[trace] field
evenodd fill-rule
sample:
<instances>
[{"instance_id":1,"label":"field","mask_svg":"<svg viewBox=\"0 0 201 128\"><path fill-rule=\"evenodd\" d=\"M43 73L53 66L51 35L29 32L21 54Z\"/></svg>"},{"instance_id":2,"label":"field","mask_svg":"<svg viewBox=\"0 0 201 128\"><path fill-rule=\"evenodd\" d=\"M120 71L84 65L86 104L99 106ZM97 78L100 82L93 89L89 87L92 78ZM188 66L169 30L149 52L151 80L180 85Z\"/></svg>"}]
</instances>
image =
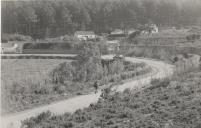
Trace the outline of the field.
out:
<instances>
[{"instance_id":1,"label":"field","mask_svg":"<svg viewBox=\"0 0 201 128\"><path fill-rule=\"evenodd\" d=\"M23 110L23 109L32 107L32 105L40 104L42 100L44 102L44 96L46 96L45 98L48 99L48 96L56 96L49 89L53 88L54 86L50 84L50 80L49 73L57 66L61 63L66 62L70 62L70 60L58 59L26 59L2 59L1 62L1 78L2 102L3 113L7 113L7 112ZM46 92L48 88L49 92ZM45 92L41 92L44 91L45 89Z\"/></svg>"},{"instance_id":2,"label":"field","mask_svg":"<svg viewBox=\"0 0 201 128\"><path fill-rule=\"evenodd\" d=\"M35 82L39 83L44 82L47 78L48 80L48 73L52 70L59 64L63 62L70 61L68 60L62 60L48 59L50 60L42 59L28 59L30 60L24 59L2 59L2 63L1 67L2 71L1 70L2 76L2 84L8 86L14 83L21 83L21 84L29 82Z\"/></svg>"},{"instance_id":3,"label":"field","mask_svg":"<svg viewBox=\"0 0 201 128\"><path fill-rule=\"evenodd\" d=\"M75 81L68 79L68 74L66 77L66 72L68 72L71 60L57 59L2 59L2 84L1 88L2 92L2 113L7 114L12 112L16 112L42 105L51 103L55 101L61 100L77 95L88 93L94 90L93 85L94 81L90 81L86 82L77 80ZM100 85L119 82L123 80L129 79L137 75L141 75L146 73L152 70L143 63L136 63L138 64L128 62L124 62L123 68L125 64L125 69L122 69L122 72L114 75L112 73L117 71L115 66L118 66L117 63L110 65L114 70L109 70L107 75L101 81L99 79ZM58 72L54 69L59 69ZM53 81L57 79L57 82ZM52 73L54 74L52 77Z\"/></svg>"}]
</instances>

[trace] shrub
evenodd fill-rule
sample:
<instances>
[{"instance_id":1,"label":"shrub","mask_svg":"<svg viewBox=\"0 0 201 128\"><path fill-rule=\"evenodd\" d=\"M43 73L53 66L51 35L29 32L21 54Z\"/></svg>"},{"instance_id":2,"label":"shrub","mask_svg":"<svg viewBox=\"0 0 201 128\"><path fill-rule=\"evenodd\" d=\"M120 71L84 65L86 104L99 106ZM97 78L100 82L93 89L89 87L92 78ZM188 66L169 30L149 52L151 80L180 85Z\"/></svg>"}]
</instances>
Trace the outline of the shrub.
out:
<instances>
[{"instance_id":1,"label":"shrub","mask_svg":"<svg viewBox=\"0 0 201 128\"><path fill-rule=\"evenodd\" d=\"M55 91L59 93L60 94L64 93L66 89L67 88L63 85L58 85L56 86L55 87Z\"/></svg>"},{"instance_id":2,"label":"shrub","mask_svg":"<svg viewBox=\"0 0 201 128\"><path fill-rule=\"evenodd\" d=\"M200 76L191 75L193 76L184 76L184 80L176 79L176 81L181 85L181 89L177 89L169 87L167 88L171 84L169 79L153 79L152 82L154 88L151 90L148 88L139 92L136 92L128 89L123 92L125 93L116 93L111 96L110 92L105 95L96 103L91 105L87 108L77 111L71 115L66 116L64 115L60 116L56 116L56 118L51 118L47 116L45 120L43 117L41 122L37 122L39 117L35 117L29 120L29 123L35 124L27 128L36 127L45 127L45 123L50 126L56 123L58 128L62 124L63 127L63 122L74 122L74 127L79 126L84 128L97 127L145 127L145 128L152 127L166 127L169 122L170 125L168 126L181 128L186 127L200 127L200 111L201 113L200 104L200 95L201 91ZM194 91L194 93L188 93L188 95L183 95L186 91L190 92ZM196 97L194 96L196 91Z\"/></svg>"},{"instance_id":3,"label":"shrub","mask_svg":"<svg viewBox=\"0 0 201 128\"><path fill-rule=\"evenodd\" d=\"M22 35L16 34L2 34L2 40L1 38L2 42L15 41L32 41L32 38L29 36Z\"/></svg>"}]
</instances>

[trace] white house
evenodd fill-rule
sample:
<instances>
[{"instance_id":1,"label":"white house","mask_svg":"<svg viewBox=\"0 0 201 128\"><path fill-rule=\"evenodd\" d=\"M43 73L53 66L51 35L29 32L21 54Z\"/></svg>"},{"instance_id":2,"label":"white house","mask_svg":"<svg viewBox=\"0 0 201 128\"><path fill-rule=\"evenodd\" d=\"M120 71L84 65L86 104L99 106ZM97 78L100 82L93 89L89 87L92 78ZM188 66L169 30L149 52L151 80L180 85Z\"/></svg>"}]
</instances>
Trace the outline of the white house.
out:
<instances>
[{"instance_id":1,"label":"white house","mask_svg":"<svg viewBox=\"0 0 201 128\"><path fill-rule=\"evenodd\" d=\"M1 43L1 54L6 53L18 53L19 52L19 48L17 44L16 43L12 44L14 43Z\"/></svg>"},{"instance_id":2,"label":"white house","mask_svg":"<svg viewBox=\"0 0 201 128\"><path fill-rule=\"evenodd\" d=\"M152 24L150 25L151 31L151 33L158 33L159 31L159 30L156 24Z\"/></svg>"},{"instance_id":3,"label":"white house","mask_svg":"<svg viewBox=\"0 0 201 128\"><path fill-rule=\"evenodd\" d=\"M120 29L115 29L115 30L110 33L112 34L124 34L124 31Z\"/></svg>"},{"instance_id":4,"label":"white house","mask_svg":"<svg viewBox=\"0 0 201 128\"><path fill-rule=\"evenodd\" d=\"M95 33L92 31L76 31L74 35L75 37L82 41L83 40L89 40L97 38L96 37Z\"/></svg>"},{"instance_id":5,"label":"white house","mask_svg":"<svg viewBox=\"0 0 201 128\"><path fill-rule=\"evenodd\" d=\"M129 35L137 31L138 30L132 28L127 30L127 34Z\"/></svg>"},{"instance_id":6,"label":"white house","mask_svg":"<svg viewBox=\"0 0 201 128\"><path fill-rule=\"evenodd\" d=\"M151 25L146 24L145 27L145 29L144 27L142 31L141 29L141 35L145 35L157 33L159 32L159 29L156 24L149 24Z\"/></svg>"}]
</instances>

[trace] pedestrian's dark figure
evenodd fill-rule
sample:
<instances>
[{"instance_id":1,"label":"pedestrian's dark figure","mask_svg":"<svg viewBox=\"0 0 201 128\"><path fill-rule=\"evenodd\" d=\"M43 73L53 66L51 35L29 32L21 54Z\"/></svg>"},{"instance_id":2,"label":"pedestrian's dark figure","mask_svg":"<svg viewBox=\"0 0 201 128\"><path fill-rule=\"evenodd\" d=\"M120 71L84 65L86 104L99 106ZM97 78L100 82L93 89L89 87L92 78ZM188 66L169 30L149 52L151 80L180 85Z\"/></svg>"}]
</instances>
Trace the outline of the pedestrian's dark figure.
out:
<instances>
[{"instance_id":1,"label":"pedestrian's dark figure","mask_svg":"<svg viewBox=\"0 0 201 128\"><path fill-rule=\"evenodd\" d=\"M98 91L98 84L97 80L94 84L95 91L95 95Z\"/></svg>"}]
</instances>

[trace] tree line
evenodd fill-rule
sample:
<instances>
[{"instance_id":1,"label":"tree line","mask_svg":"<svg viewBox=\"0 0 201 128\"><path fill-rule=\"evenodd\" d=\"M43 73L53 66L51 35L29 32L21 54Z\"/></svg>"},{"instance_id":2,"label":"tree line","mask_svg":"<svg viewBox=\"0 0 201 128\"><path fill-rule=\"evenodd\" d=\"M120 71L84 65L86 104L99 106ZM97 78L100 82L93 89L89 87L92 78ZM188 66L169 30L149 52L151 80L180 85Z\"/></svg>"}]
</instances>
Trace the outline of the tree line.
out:
<instances>
[{"instance_id":1,"label":"tree line","mask_svg":"<svg viewBox=\"0 0 201 128\"><path fill-rule=\"evenodd\" d=\"M182 2L175 1L149 0L123 0L125 1L117 0L83 0L71 0L63 1L65 0L55 1L31 1L2 1L2 33L17 33L25 35L29 35L35 38L40 38L49 37L68 34L72 34L78 30L93 30L97 33L109 32L116 28L130 28L135 27L141 24L152 22L158 25L164 26L176 26L197 25L201 25L201 2L198 0L191 1L187 0Z\"/></svg>"}]
</instances>

